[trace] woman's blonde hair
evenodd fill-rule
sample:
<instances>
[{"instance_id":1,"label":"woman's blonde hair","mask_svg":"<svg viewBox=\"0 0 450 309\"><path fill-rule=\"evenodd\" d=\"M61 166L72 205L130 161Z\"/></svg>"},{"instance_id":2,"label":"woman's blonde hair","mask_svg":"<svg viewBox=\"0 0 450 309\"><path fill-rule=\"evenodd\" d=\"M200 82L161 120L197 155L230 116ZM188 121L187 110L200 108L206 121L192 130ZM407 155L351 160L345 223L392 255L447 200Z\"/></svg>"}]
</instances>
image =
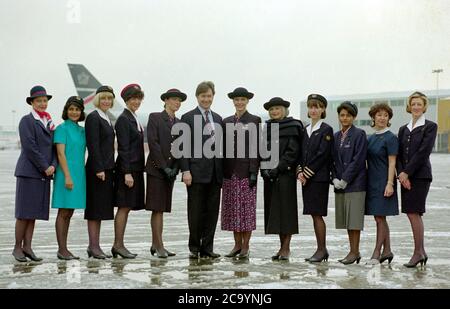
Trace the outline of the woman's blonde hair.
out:
<instances>
[{"instance_id":1,"label":"woman's blonde hair","mask_svg":"<svg viewBox=\"0 0 450 309\"><path fill-rule=\"evenodd\" d=\"M424 114L427 110L428 104L428 99L426 95L418 91L415 92L409 96L406 107L406 112L411 113L411 103L412 99L417 98L423 99L422 100L424 104Z\"/></svg>"},{"instance_id":2,"label":"woman's blonde hair","mask_svg":"<svg viewBox=\"0 0 450 309\"><path fill-rule=\"evenodd\" d=\"M284 111L284 114L282 118L282 119L288 117L289 113L289 108L288 108L284 106L278 105L277 105L273 106L274 107L279 106L280 108L281 106ZM271 109L270 107L268 111L269 115L269 118L272 119L273 119L270 113L270 111L272 108L271 106Z\"/></svg>"},{"instance_id":3,"label":"woman's blonde hair","mask_svg":"<svg viewBox=\"0 0 450 309\"><path fill-rule=\"evenodd\" d=\"M97 93L93 100L93 105L97 108L99 108L100 100L104 98L111 98L113 99L111 105L110 109L111 108L114 106L114 97L110 92L106 92L107 91L103 92L99 92L98 95Z\"/></svg>"}]
</instances>

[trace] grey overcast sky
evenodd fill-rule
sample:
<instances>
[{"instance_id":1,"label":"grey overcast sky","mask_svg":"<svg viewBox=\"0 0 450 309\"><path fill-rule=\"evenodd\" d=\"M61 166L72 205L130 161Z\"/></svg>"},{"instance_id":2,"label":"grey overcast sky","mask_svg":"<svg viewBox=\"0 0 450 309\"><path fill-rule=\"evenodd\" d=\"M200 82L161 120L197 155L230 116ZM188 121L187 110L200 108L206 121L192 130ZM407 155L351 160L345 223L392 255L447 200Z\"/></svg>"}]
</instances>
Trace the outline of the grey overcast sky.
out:
<instances>
[{"instance_id":1,"label":"grey overcast sky","mask_svg":"<svg viewBox=\"0 0 450 309\"><path fill-rule=\"evenodd\" d=\"M248 107L251 112L264 113L263 103L276 95L292 102L291 115L299 116L299 102L312 92L333 95L394 91L435 89L436 83L432 69L441 68L445 71L440 76L440 88L450 88L450 0L204 0L0 0L0 76L3 111L0 115L0 125L13 125L12 110L16 110L16 123L21 116L30 110L24 99L33 85L42 83L53 96L49 109L55 120L59 120L64 102L75 90L66 63L83 63L102 83L110 85L119 93L123 86L132 82L140 83L147 95L140 111L146 113L163 109L159 94L174 86L188 93L188 100L183 104L180 114L197 106L194 94L196 85L202 80L212 80L216 85L216 95L213 109L224 116L232 115L234 109L226 94L238 86L244 86L256 94Z\"/></svg>"}]
</instances>

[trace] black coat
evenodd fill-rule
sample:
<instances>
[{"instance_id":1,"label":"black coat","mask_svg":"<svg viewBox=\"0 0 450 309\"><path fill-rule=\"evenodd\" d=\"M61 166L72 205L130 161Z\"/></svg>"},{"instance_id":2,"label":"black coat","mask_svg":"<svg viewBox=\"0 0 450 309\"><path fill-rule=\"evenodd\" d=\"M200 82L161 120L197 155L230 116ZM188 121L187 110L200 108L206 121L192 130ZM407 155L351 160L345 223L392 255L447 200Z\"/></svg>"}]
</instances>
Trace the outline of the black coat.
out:
<instances>
[{"instance_id":1,"label":"black coat","mask_svg":"<svg viewBox=\"0 0 450 309\"><path fill-rule=\"evenodd\" d=\"M264 207L265 229L265 234L293 234L298 233L297 187L297 181L295 175L295 169L299 162L303 132L304 128L301 122L290 117L279 121L267 121L266 132L269 145L272 139L270 129L273 123L279 123L279 138L273 141L279 148L279 158L277 166L279 173L277 179L264 179ZM267 158L262 160L268 160Z\"/></svg>"},{"instance_id":2,"label":"black coat","mask_svg":"<svg viewBox=\"0 0 450 309\"><path fill-rule=\"evenodd\" d=\"M135 172L143 172L145 167L144 143L143 145L144 137L144 132L137 129L137 124L136 120L132 114L128 109L124 109L124 110L117 120L115 126L117 136L118 148L118 156L116 160L116 168L124 174Z\"/></svg>"},{"instance_id":3,"label":"black coat","mask_svg":"<svg viewBox=\"0 0 450 309\"><path fill-rule=\"evenodd\" d=\"M437 124L431 121L426 120L424 126L416 127L410 132L406 125L400 127L398 135L399 141L399 152L397 158L397 166L396 164L397 173L405 172L411 178L415 178L432 180L432 172L430 160L430 156L436 139L437 131Z\"/></svg>"},{"instance_id":4,"label":"black coat","mask_svg":"<svg viewBox=\"0 0 450 309\"><path fill-rule=\"evenodd\" d=\"M202 152L201 158L194 158L194 135L202 134L202 132L194 132L194 122L195 116L200 116L202 120L202 131L206 124L206 123L199 108L198 107L182 115L182 116L180 121L188 125L191 130L190 143L191 141L191 149L190 158L182 157L180 160L180 165L182 172L186 171L190 171L193 179L193 183L211 183L214 174L217 182L222 184L223 178L223 159L218 157L206 158ZM212 116L215 123L219 126L223 127L222 117L212 111ZM221 147L222 141L217 134L215 143L216 147ZM207 135L202 135L202 150L204 143L211 137Z\"/></svg>"},{"instance_id":5,"label":"black coat","mask_svg":"<svg viewBox=\"0 0 450 309\"><path fill-rule=\"evenodd\" d=\"M303 172L304 176L310 181L319 182L330 182L331 174L332 157L333 141L333 131L332 127L325 123L322 123L319 129L311 133L313 134L309 137L305 128L303 135L302 148L300 162L299 166L297 168L297 172Z\"/></svg>"},{"instance_id":6,"label":"black coat","mask_svg":"<svg viewBox=\"0 0 450 309\"><path fill-rule=\"evenodd\" d=\"M146 169L147 174L163 179L166 177L161 170L167 167L172 168L178 168L178 163L171 153L171 149L172 143L175 138L171 133L172 124L171 124L169 116L166 111L153 113L149 115L147 127L147 137L149 150L149 154L147 158ZM179 122L179 118L175 118L174 123Z\"/></svg>"},{"instance_id":7,"label":"black coat","mask_svg":"<svg viewBox=\"0 0 450 309\"><path fill-rule=\"evenodd\" d=\"M96 173L108 170L113 170L115 165L114 160L114 147L115 135L114 128L109 123L109 122L100 117L97 111L92 111L87 117L85 123L86 144L88 151L88 156L86 166L87 169L92 170Z\"/></svg>"},{"instance_id":8,"label":"black coat","mask_svg":"<svg viewBox=\"0 0 450 309\"><path fill-rule=\"evenodd\" d=\"M304 128L302 122L291 117L287 117L280 121L274 121L270 120L266 122L265 133L268 143L268 148L270 151L271 143L278 145L279 153L279 158L275 158L276 166L280 174L289 172L295 175L295 170L298 165L301 154L301 147ZM271 142L272 139L271 134L271 126L276 122L279 126L279 138ZM260 161L269 161L271 157L267 158L262 157ZM265 168L261 165L261 169Z\"/></svg>"},{"instance_id":9,"label":"black coat","mask_svg":"<svg viewBox=\"0 0 450 309\"><path fill-rule=\"evenodd\" d=\"M238 122L244 126L241 127L237 126L233 135L228 136L226 128L228 124L235 124L235 115L228 117L223 120L224 126L224 169L224 177L230 180L234 173L239 178L248 178L250 173L257 173L259 168L258 148L259 126L261 122L261 118L253 115L246 111L240 118ZM245 158L237 158L237 141L238 133L245 137ZM228 158L226 143L234 143L234 152L230 158ZM254 124L256 129L250 140L250 133L248 124ZM250 158L250 144L255 150L256 158Z\"/></svg>"}]
</instances>

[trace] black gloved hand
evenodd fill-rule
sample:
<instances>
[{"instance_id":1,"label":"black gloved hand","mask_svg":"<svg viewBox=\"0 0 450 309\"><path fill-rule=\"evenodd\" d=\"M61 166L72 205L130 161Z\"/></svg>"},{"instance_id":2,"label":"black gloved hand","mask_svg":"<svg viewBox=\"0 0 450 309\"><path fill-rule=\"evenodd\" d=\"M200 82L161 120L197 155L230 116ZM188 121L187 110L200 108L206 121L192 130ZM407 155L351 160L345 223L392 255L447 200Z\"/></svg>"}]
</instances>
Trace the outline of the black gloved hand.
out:
<instances>
[{"instance_id":1,"label":"black gloved hand","mask_svg":"<svg viewBox=\"0 0 450 309\"><path fill-rule=\"evenodd\" d=\"M264 179L268 179L270 178L269 171L271 170L263 169L265 170L261 170L261 175Z\"/></svg>"},{"instance_id":2,"label":"black gloved hand","mask_svg":"<svg viewBox=\"0 0 450 309\"><path fill-rule=\"evenodd\" d=\"M255 173L250 173L249 181L249 185L251 188L255 186L257 183L257 174Z\"/></svg>"},{"instance_id":3,"label":"black gloved hand","mask_svg":"<svg viewBox=\"0 0 450 309\"><path fill-rule=\"evenodd\" d=\"M167 167L163 169L164 174L167 180L172 181L175 179L177 173L176 169L172 169L168 167Z\"/></svg>"},{"instance_id":4,"label":"black gloved hand","mask_svg":"<svg viewBox=\"0 0 450 309\"><path fill-rule=\"evenodd\" d=\"M272 179L276 179L278 176L279 172L277 168L273 168L275 169L271 169L269 172L269 177Z\"/></svg>"}]
</instances>

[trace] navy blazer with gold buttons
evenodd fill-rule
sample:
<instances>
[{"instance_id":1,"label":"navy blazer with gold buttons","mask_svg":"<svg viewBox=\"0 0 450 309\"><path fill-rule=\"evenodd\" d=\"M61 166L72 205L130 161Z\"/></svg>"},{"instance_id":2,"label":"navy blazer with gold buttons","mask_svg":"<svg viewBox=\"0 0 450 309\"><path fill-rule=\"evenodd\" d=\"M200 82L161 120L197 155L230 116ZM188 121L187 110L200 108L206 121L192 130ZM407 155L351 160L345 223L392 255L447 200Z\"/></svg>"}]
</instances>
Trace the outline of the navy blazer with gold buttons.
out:
<instances>
[{"instance_id":1,"label":"navy blazer with gold buttons","mask_svg":"<svg viewBox=\"0 0 450 309\"><path fill-rule=\"evenodd\" d=\"M430 160L430 156L436 139L437 131L437 124L429 120L425 120L425 125L417 127L410 131L407 125L400 127L398 135L399 141L399 152L397 158L397 175L404 171L411 178L415 178L432 180L432 173Z\"/></svg>"},{"instance_id":2,"label":"navy blazer with gold buttons","mask_svg":"<svg viewBox=\"0 0 450 309\"><path fill-rule=\"evenodd\" d=\"M319 129L313 132L309 138L307 131L308 126L304 129L300 163L297 169L297 173L302 172L307 180L318 182L330 182L332 157L333 140L334 140L332 127L325 123L322 123Z\"/></svg>"}]
</instances>

